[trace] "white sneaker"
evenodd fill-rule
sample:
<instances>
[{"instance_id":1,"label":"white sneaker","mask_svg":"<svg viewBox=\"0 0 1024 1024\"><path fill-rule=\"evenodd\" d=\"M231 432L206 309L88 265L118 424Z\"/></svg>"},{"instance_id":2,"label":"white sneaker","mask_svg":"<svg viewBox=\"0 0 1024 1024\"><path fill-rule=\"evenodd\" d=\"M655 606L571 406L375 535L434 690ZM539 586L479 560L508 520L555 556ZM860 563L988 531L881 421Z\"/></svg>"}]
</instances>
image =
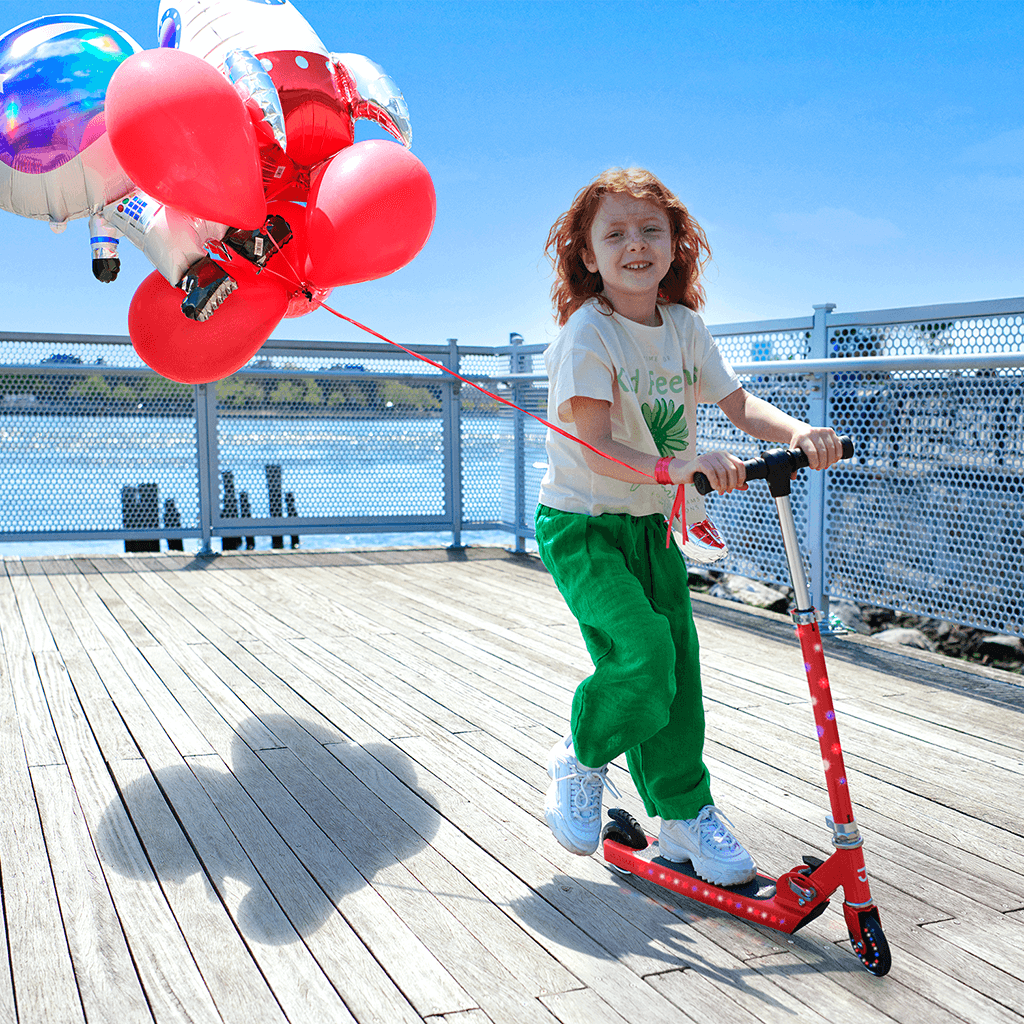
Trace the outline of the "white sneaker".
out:
<instances>
[{"instance_id":1,"label":"white sneaker","mask_svg":"<svg viewBox=\"0 0 1024 1024\"><path fill-rule=\"evenodd\" d=\"M696 819L687 820L663 820L659 838L660 854L667 860L677 862L691 862L696 875L713 884L731 886L749 882L757 875L753 859L733 835L726 817L713 805L706 805Z\"/></svg>"},{"instance_id":2,"label":"white sneaker","mask_svg":"<svg viewBox=\"0 0 1024 1024\"><path fill-rule=\"evenodd\" d=\"M701 564L709 564L719 560L727 555L728 550L715 525L708 518L697 523L687 526L687 541L679 544L684 557Z\"/></svg>"},{"instance_id":3,"label":"white sneaker","mask_svg":"<svg viewBox=\"0 0 1024 1024\"><path fill-rule=\"evenodd\" d=\"M607 766L592 768L581 765L575 757L571 734L555 744L549 754L548 773L552 781L545 798L545 818L555 837L562 846L574 854L587 856L594 853L598 848L602 823L602 809L603 791L606 786L618 797L618 792L607 779Z\"/></svg>"}]
</instances>

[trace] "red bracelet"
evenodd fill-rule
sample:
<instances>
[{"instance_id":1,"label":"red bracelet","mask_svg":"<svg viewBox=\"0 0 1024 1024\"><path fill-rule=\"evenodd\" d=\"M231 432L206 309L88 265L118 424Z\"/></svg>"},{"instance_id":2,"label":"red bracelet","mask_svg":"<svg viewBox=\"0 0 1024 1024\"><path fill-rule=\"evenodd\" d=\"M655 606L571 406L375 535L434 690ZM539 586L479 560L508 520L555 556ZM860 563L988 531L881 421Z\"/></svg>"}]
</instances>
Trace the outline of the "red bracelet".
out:
<instances>
[{"instance_id":1,"label":"red bracelet","mask_svg":"<svg viewBox=\"0 0 1024 1024\"><path fill-rule=\"evenodd\" d=\"M671 485L672 481L669 474L668 469L673 457L671 456L659 459L655 466L654 475L655 480L658 484Z\"/></svg>"}]
</instances>

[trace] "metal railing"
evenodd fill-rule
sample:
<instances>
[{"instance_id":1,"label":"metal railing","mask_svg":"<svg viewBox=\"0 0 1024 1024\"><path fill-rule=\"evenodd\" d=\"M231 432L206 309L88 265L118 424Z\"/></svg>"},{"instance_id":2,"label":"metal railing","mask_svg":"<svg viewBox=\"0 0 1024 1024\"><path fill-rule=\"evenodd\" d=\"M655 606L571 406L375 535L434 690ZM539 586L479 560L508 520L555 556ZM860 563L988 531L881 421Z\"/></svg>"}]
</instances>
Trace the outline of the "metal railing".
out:
<instances>
[{"instance_id":1,"label":"metal railing","mask_svg":"<svg viewBox=\"0 0 1024 1024\"><path fill-rule=\"evenodd\" d=\"M217 538L226 547L303 534L450 533L457 547L466 531L497 531L511 536L518 551L533 537L533 510L546 465L542 424L388 345L271 340L251 363L226 381L193 387L168 382L146 368L124 337L10 334L0 337L0 555L3 541L123 540L130 550L151 550L193 539L206 551ZM746 387L794 415L853 435L859 449L855 459L824 474L804 474L794 487L793 504L816 605L842 597L1021 636L1024 631L1021 521L1024 474L1024 299L843 314L824 304L807 317L710 328ZM513 334L507 347L426 346L421 353L537 416L546 417L547 384L537 346ZM772 504L755 486L746 495L709 499L708 508L730 545L722 569L773 582L788 582L788 572ZM716 407L703 406L698 415L698 445L753 457L762 446L734 429Z\"/></svg>"}]
</instances>

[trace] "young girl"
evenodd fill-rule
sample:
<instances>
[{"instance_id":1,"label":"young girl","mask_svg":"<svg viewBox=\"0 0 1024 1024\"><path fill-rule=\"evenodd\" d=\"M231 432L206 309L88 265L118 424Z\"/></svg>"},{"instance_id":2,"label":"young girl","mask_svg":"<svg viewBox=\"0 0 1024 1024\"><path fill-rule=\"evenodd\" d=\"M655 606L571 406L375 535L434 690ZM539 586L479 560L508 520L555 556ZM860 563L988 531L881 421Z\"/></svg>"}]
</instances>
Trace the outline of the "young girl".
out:
<instances>
[{"instance_id":1,"label":"young girl","mask_svg":"<svg viewBox=\"0 0 1024 1024\"><path fill-rule=\"evenodd\" d=\"M704 721L697 641L688 592L687 571L677 546L666 547L666 522L677 486L702 471L721 495L746 486L742 460L724 450L695 454L696 403L716 402L735 426L760 439L804 449L812 469L821 470L841 458L841 444L831 428L811 427L745 391L696 312L705 297L698 277L711 252L703 231L679 200L652 173L636 168L607 170L577 194L570 209L552 227L546 248L558 275L552 292L560 333L544 355L550 382L548 416L595 450L548 430L548 464L535 521L541 557L578 621L595 670L574 692L570 732L550 752L545 817L560 844L576 854L589 855L598 847L607 764L623 753L648 815L661 818L660 849L666 859L691 862L698 875L716 884L739 885L755 877L755 864L712 801L708 771L703 763ZM685 515L690 523L704 516L691 486Z\"/></svg>"}]
</instances>

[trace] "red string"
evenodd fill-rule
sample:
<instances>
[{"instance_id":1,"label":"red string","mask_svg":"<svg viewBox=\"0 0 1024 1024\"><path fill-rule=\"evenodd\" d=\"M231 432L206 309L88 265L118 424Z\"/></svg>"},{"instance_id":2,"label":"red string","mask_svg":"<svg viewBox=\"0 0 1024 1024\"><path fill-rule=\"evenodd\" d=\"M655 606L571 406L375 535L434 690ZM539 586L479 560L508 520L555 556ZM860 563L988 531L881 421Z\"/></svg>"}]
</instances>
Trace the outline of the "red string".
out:
<instances>
[{"instance_id":1,"label":"red string","mask_svg":"<svg viewBox=\"0 0 1024 1024\"><path fill-rule=\"evenodd\" d=\"M521 412L557 433L578 443L598 455L626 468L655 480L657 474L648 474L607 454L575 435L520 407L515 403L496 394L463 376L449 367L430 359L383 335L352 318L340 313L322 301L319 306L332 314L415 358L444 372L471 386L486 396ZM670 546L672 525L678 515L680 519L683 544L687 542L688 536L685 513L685 484L680 484L677 489L668 525L666 548ZM269 238L293 274L294 282L290 282L274 270L269 270L290 284L295 282L308 296L309 293L299 279L299 275L274 238Z\"/></svg>"},{"instance_id":2,"label":"red string","mask_svg":"<svg viewBox=\"0 0 1024 1024\"><path fill-rule=\"evenodd\" d=\"M682 543L686 544L688 540L688 535L685 512L685 484L680 484L677 489L670 516L668 520L668 526L666 536L666 548L670 547L672 526L677 516L680 518L681 528Z\"/></svg>"}]
</instances>

